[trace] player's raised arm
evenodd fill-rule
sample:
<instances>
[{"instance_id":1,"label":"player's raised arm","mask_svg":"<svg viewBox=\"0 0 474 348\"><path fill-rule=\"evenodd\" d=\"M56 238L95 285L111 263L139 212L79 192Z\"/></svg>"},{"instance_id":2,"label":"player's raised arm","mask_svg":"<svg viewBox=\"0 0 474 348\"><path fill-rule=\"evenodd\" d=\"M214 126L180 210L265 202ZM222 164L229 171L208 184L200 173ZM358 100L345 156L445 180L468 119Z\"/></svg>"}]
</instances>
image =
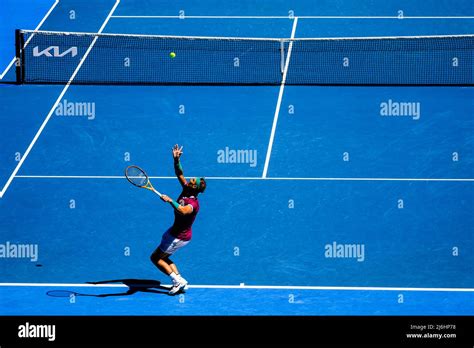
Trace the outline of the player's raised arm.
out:
<instances>
[{"instance_id":1,"label":"player's raised arm","mask_svg":"<svg viewBox=\"0 0 474 348\"><path fill-rule=\"evenodd\" d=\"M172 151L174 162L174 167L175 173L180 183L183 187L185 186L187 182L184 176L182 167L180 161L180 156L182 155L183 151L182 152L183 146L179 147L177 143L172 149Z\"/></svg>"}]
</instances>

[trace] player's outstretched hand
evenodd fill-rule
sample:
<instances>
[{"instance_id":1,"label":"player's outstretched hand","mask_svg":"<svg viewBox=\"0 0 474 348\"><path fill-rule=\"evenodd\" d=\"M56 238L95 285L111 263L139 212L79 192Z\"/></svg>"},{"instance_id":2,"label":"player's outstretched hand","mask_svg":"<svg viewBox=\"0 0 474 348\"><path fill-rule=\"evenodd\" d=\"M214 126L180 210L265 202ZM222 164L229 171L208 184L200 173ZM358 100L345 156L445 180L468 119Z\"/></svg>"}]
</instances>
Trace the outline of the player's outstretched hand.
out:
<instances>
[{"instance_id":1,"label":"player's outstretched hand","mask_svg":"<svg viewBox=\"0 0 474 348\"><path fill-rule=\"evenodd\" d=\"M172 149L173 158L175 159L179 159L183 152L183 146L179 147L178 143L177 145L176 143Z\"/></svg>"},{"instance_id":2,"label":"player's outstretched hand","mask_svg":"<svg viewBox=\"0 0 474 348\"><path fill-rule=\"evenodd\" d=\"M169 196L162 194L160 198L165 202L171 202L172 200Z\"/></svg>"}]
</instances>

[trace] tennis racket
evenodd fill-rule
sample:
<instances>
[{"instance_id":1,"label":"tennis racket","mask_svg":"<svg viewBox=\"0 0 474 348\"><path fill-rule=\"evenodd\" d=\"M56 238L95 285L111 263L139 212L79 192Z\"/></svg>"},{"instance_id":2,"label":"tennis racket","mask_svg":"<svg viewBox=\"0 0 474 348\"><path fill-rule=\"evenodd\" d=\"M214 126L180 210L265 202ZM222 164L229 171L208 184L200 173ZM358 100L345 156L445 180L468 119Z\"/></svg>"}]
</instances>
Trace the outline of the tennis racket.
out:
<instances>
[{"instance_id":1,"label":"tennis racket","mask_svg":"<svg viewBox=\"0 0 474 348\"><path fill-rule=\"evenodd\" d=\"M137 166L133 165L130 166L128 166L125 170L125 175L127 180L133 185L138 187L147 189L155 193L159 196L161 197L163 195L155 189L152 185L147 175L144 170Z\"/></svg>"}]
</instances>

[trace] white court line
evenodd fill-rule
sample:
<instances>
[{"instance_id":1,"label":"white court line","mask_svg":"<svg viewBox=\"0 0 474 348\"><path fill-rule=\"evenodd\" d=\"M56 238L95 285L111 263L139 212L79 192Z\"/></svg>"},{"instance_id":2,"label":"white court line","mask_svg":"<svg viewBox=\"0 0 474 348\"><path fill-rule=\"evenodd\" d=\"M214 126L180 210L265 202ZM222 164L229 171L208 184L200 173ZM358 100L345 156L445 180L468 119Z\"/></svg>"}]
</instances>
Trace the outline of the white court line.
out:
<instances>
[{"instance_id":1,"label":"white court line","mask_svg":"<svg viewBox=\"0 0 474 348\"><path fill-rule=\"evenodd\" d=\"M182 16L176 15L169 16L157 15L116 15L111 18L124 19L130 18L135 19L293 19L296 17L284 16L240 16L238 15L234 16L230 15L226 16L210 15L186 15ZM404 16L401 18L397 16L297 16L301 19L395 19L399 20L408 19L474 19L474 16Z\"/></svg>"},{"instance_id":2,"label":"white court line","mask_svg":"<svg viewBox=\"0 0 474 348\"><path fill-rule=\"evenodd\" d=\"M59 2L59 0L56 0L52 6L37 26L34 30L32 35L29 37L25 43L24 47L26 47L31 40L34 36L34 33L38 31L42 25ZM16 57L13 57L13 58L9 64L0 76L0 80L4 79L3 78L12 66L14 64Z\"/></svg>"},{"instance_id":3,"label":"white court line","mask_svg":"<svg viewBox=\"0 0 474 348\"><path fill-rule=\"evenodd\" d=\"M298 181L414 181L437 182L474 182L474 178L349 178L337 177L333 178L315 177L252 177L214 177L206 177L206 180L272 180L277 181L281 180ZM88 175L16 175L15 178L32 179L125 179L125 176L110 176ZM176 179L176 176L149 176L150 179ZM193 177L191 174L189 177Z\"/></svg>"},{"instance_id":4,"label":"white court line","mask_svg":"<svg viewBox=\"0 0 474 348\"><path fill-rule=\"evenodd\" d=\"M289 66L292 50L293 45L293 41L290 41L288 50L288 54L286 60L284 68L282 81L280 87L278 98L275 110L273 122L270 137L265 160L262 178L266 178L270 159L274 138L280 110L281 106L282 98L285 86L287 74ZM290 39L294 39L298 20L298 17L295 17L294 20Z\"/></svg>"},{"instance_id":5,"label":"white court line","mask_svg":"<svg viewBox=\"0 0 474 348\"><path fill-rule=\"evenodd\" d=\"M19 162L0 193L0 199L4 195L6 191L27 157L48 122L57 106L67 91L72 82L82 66L97 40L98 38L96 36L81 59L80 62L54 104L53 105L49 112L38 131ZM98 31L99 35L104 29L111 17L116 8L120 2L120 0L116 0L115 4L107 17Z\"/></svg>"},{"instance_id":6,"label":"white court line","mask_svg":"<svg viewBox=\"0 0 474 348\"><path fill-rule=\"evenodd\" d=\"M400 287L366 287L344 286L280 286L236 285L189 285L189 288L212 289L254 289L277 290L338 290L361 291L409 291L432 292L474 292L474 288L422 288ZM73 283L0 283L0 286L9 287L116 287L123 288L129 287L124 284L95 284ZM168 284L162 284L165 286Z\"/></svg>"}]
</instances>

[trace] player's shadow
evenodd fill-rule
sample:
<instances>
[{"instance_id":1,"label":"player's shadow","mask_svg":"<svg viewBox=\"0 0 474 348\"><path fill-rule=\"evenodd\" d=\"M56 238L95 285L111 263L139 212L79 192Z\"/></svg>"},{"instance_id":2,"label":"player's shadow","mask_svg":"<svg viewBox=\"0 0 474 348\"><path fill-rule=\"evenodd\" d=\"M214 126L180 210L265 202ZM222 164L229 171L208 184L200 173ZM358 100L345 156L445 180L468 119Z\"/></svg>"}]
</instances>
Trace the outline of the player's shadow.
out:
<instances>
[{"instance_id":1,"label":"player's shadow","mask_svg":"<svg viewBox=\"0 0 474 348\"><path fill-rule=\"evenodd\" d=\"M116 280L108 280L93 282L87 282L87 284L99 285L104 284L123 284L127 286L128 290L124 292L118 292L97 294L79 293L73 291L65 290L52 290L47 292L47 296L58 297L85 296L98 297L127 296L132 295L138 292L144 292L149 293L169 295L169 287L162 286L160 281L154 280L132 279L118 279Z\"/></svg>"},{"instance_id":2,"label":"player's shadow","mask_svg":"<svg viewBox=\"0 0 474 348\"><path fill-rule=\"evenodd\" d=\"M106 284L121 283L127 286L128 290L124 292L120 293L114 293L104 294L98 295L98 297L119 296L133 295L138 292L154 293L159 294L164 294L168 295L170 288L168 287L162 286L160 281L154 280L132 279L119 279L117 280L109 280L94 282L86 282L89 284L97 285Z\"/></svg>"}]
</instances>

